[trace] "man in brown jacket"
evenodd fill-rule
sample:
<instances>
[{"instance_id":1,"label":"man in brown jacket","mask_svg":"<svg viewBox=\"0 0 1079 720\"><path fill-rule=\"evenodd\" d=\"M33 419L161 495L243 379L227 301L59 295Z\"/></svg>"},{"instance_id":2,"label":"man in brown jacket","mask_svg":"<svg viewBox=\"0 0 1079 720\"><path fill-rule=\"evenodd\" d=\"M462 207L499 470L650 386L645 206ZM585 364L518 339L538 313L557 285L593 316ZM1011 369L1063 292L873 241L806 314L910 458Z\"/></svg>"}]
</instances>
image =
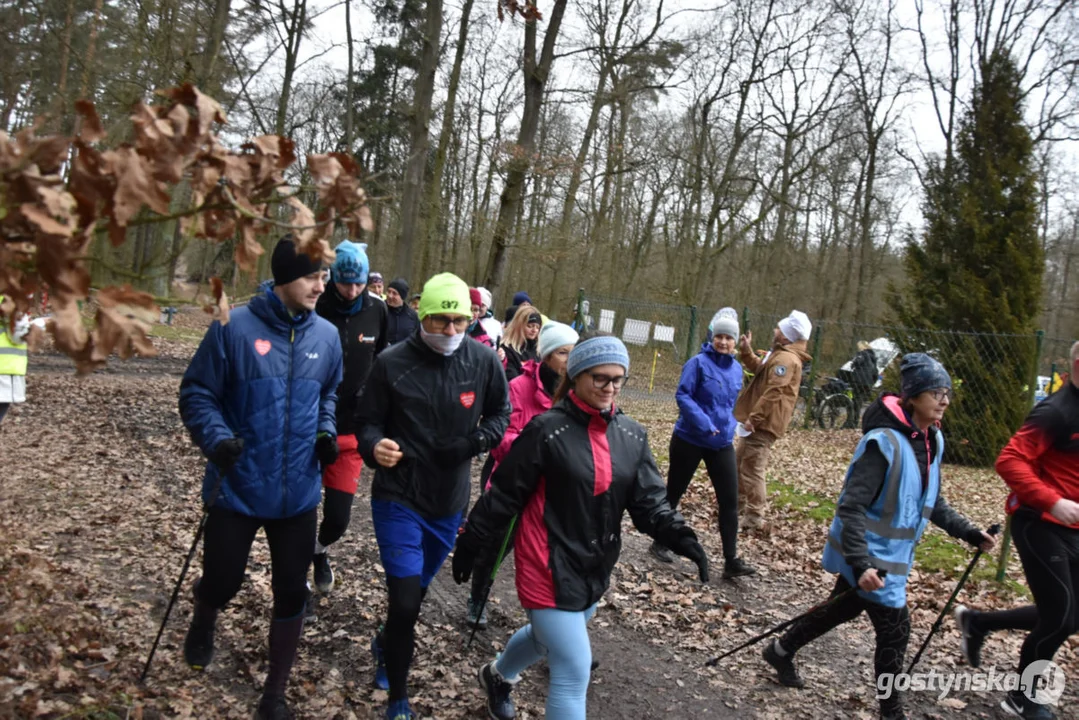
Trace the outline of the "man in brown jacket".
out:
<instances>
[{"instance_id":1,"label":"man in brown jacket","mask_svg":"<svg viewBox=\"0 0 1079 720\"><path fill-rule=\"evenodd\" d=\"M812 325L805 313L795 310L775 327L772 351L762 360L753 353L752 334L748 332L740 338L739 358L744 367L755 376L739 397L734 410L735 417L749 434L743 438L737 449L739 481L739 511L743 516L741 527L748 530L760 528L763 524L767 501L765 473L771 448L775 441L785 433L792 416L802 378L802 364L812 359L806 351L807 343L812 331Z\"/></svg>"}]
</instances>

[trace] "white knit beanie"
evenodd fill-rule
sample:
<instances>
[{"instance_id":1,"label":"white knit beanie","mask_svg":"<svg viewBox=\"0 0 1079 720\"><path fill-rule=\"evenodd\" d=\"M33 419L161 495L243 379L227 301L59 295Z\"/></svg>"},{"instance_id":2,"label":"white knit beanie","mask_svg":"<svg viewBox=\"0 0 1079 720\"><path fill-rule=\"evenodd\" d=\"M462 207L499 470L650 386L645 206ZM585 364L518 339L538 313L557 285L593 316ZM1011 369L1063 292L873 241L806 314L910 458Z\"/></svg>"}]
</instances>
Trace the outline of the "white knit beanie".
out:
<instances>
[{"instance_id":1,"label":"white knit beanie","mask_svg":"<svg viewBox=\"0 0 1079 720\"><path fill-rule=\"evenodd\" d=\"M578 333L567 325L554 321L549 321L541 330L538 338L537 351L541 361L545 360L551 353L561 347L576 344L579 338Z\"/></svg>"},{"instance_id":2,"label":"white knit beanie","mask_svg":"<svg viewBox=\"0 0 1079 720\"><path fill-rule=\"evenodd\" d=\"M804 340L808 340L812 333L812 325L807 315L803 312L794 309L788 317L779 321L778 326L780 330L787 339L793 342Z\"/></svg>"},{"instance_id":3,"label":"white knit beanie","mask_svg":"<svg viewBox=\"0 0 1079 720\"><path fill-rule=\"evenodd\" d=\"M492 295L490 291L483 287L478 287L477 290L479 291L483 305L490 309L492 304Z\"/></svg>"}]
</instances>

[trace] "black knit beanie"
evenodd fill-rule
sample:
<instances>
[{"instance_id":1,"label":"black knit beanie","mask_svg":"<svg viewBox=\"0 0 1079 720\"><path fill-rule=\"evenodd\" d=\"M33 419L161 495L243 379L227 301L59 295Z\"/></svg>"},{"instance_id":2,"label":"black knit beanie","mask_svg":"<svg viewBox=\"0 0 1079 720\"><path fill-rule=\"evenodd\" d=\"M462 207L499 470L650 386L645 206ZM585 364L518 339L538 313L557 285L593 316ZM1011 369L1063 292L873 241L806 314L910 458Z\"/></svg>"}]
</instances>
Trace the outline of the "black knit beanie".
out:
<instances>
[{"instance_id":1,"label":"black knit beanie","mask_svg":"<svg viewBox=\"0 0 1079 720\"><path fill-rule=\"evenodd\" d=\"M288 234L282 237L275 246L271 260L271 269L275 285L282 286L319 271L322 267L321 259L313 259L305 253L298 253L292 234Z\"/></svg>"},{"instance_id":2,"label":"black knit beanie","mask_svg":"<svg viewBox=\"0 0 1079 720\"><path fill-rule=\"evenodd\" d=\"M408 284L404 278L396 278L387 286L394 289L402 299L407 301L410 288Z\"/></svg>"}]
</instances>

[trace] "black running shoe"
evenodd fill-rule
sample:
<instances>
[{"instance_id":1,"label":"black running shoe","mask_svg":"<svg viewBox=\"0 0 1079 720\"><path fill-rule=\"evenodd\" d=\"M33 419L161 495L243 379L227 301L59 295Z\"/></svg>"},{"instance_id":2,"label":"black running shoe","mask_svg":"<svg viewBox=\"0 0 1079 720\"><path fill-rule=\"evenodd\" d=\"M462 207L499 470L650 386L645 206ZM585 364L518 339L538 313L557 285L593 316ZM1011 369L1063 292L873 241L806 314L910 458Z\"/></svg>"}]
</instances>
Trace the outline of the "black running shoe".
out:
<instances>
[{"instance_id":1,"label":"black running shoe","mask_svg":"<svg viewBox=\"0 0 1079 720\"><path fill-rule=\"evenodd\" d=\"M777 671L779 682L784 686L796 688L803 688L805 683L798 673L793 661L793 657L789 654L783 657L779 656L774 647L775 641L766 646L762 654L763 659L767 662Z\"/></svg>"},{"instance_id":2,"label":"black running shoe","mask_svg":"<svg viewBox=\"0 0 1079 720\"><path fill-rule=\"evenodd\" d=\"M187 664L195 670L204 670L211 662L214 655L214 635L217 611L209 608L196 599L194 605L191 623L184 642L184 657Z\"/></svg>"},{"instance_id":3,"label":"black running shoe","mask_svg":"<svg viewBox=\"0 0 1079 720\"><path fill-rule=\"evenodd\" d=\"M255 716L255 720L292 720L293 716L283 696L271 696L263 695L259 703Z\"/></svg>"},{"instance_id":4,"label":"black running shoe","mask_svg":"<svg viewBox=\"0 0 1079 720\"><path fill-rule=\"evenodd\" d=\"M954 616L958 627L961 632L961 650L964 657L970 666L974 668L980 667L981 659L981 649L987 634L974 627L975 612L962 605L957 605Z\"/></svg>"},{"instance_id":5,"label":"black running shoe","mask_svg":"<svg viewBox=\"0 0 1079 720\"><path fill-rule=\"evenodd\" d=\"M335 578L334 573L328 558L328 552L314 554L313 558L314 580L317 591L322 594L328 594L333 590L335 583Z\"/></svg>"},{"instance_id":6,"label":"black running shoe","mask_svg":"<svg viewBox=\"0 0 1079 720\"><path fill-rule=\"evenodd\" d=\"M1023 718L1025 720L1055 720L1056 716L1047 706L1033 702L1022 691L1014 690L1008 692L1001 704L1002 709L1011 716Z\"/></svg>"},{"instance_id":7,"label":"black running shoe","mask_svg":"<svg viewBox=\"0 0 1079 720\"><path fill-rule=\"evenodd\" d=\"M756 574L757 570L748 564L740 558L734 558L725 562L723 573L723 579L730 579L749 576Z\"/></svg>"},{"instance_id":8,"label":"black running shoe","mask_svg":"<svg viewBox=\"0 0 1079 720\"><path fill-rule=\"evenodd\" d=\"M657 541L653 541L649 549L651 553L654 557L662 562L670 564L674 562L674 554L666 547Z\"/></svg>"},{"instance_id":9,"label":"black running shoe","mask_svg":"<svg viewBox=\"0 0 1079 720\"><path fill-rule=\"evenodd\" d=\"M467 603L467 609L466 622L469 627L473 627L480 630L486 629L488 625L488 618L486 604L481 610L479 601L474 601L470 594Z\"/></svg>"},{"instance_id":10,"label":"black running shoe","mask_svg":"<svg viewBox=\"0 0 1079 720\"><path fill-rule=\"evenodd\" d=\"M486 695L486 703L489 716L493 720L514 720L516 716L515 708L511 695L514 685L503 679L495 670L493 661L482 666L479 672L479 682Z\"/></svg>"}]
</instances>

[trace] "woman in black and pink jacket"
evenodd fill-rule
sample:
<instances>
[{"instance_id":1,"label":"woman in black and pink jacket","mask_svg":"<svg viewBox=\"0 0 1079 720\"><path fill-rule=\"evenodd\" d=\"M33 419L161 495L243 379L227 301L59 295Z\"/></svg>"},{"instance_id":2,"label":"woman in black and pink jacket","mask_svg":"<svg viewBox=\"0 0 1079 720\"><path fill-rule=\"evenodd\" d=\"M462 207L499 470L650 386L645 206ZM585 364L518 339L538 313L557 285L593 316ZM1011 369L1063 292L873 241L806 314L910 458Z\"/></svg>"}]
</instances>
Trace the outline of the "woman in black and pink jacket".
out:
<instances>
[{"instance_id":1,"label":"woman in black and pink jacket","mask_svg":"<svg viewBox=\"0 0 1079 720\"><path fill-rule=\"evenodd\" d=\"M479 672L491 718L503 720L516 716L510 692L524 669L546 656L550 670L550 687L545 716L562 720L584 720L591 661L587 624L605 590L621 549L621 516L628 510L636 528L698 564L701 581L708 582L707 558L692 529L666 502L666 489L650 450L646 430L613 406L627 375L630 357L620 339L600 335L578 343L568 357L566 377L556 392L554 407L528 424L493 475L490 490L477 502L455 547L453 574L458 583L468 580L480 551L500 543L512 518L520 515L515 544L517 590L531 623L516 632L498 659L483 666Z\"/></svg>"}]
</instances>

